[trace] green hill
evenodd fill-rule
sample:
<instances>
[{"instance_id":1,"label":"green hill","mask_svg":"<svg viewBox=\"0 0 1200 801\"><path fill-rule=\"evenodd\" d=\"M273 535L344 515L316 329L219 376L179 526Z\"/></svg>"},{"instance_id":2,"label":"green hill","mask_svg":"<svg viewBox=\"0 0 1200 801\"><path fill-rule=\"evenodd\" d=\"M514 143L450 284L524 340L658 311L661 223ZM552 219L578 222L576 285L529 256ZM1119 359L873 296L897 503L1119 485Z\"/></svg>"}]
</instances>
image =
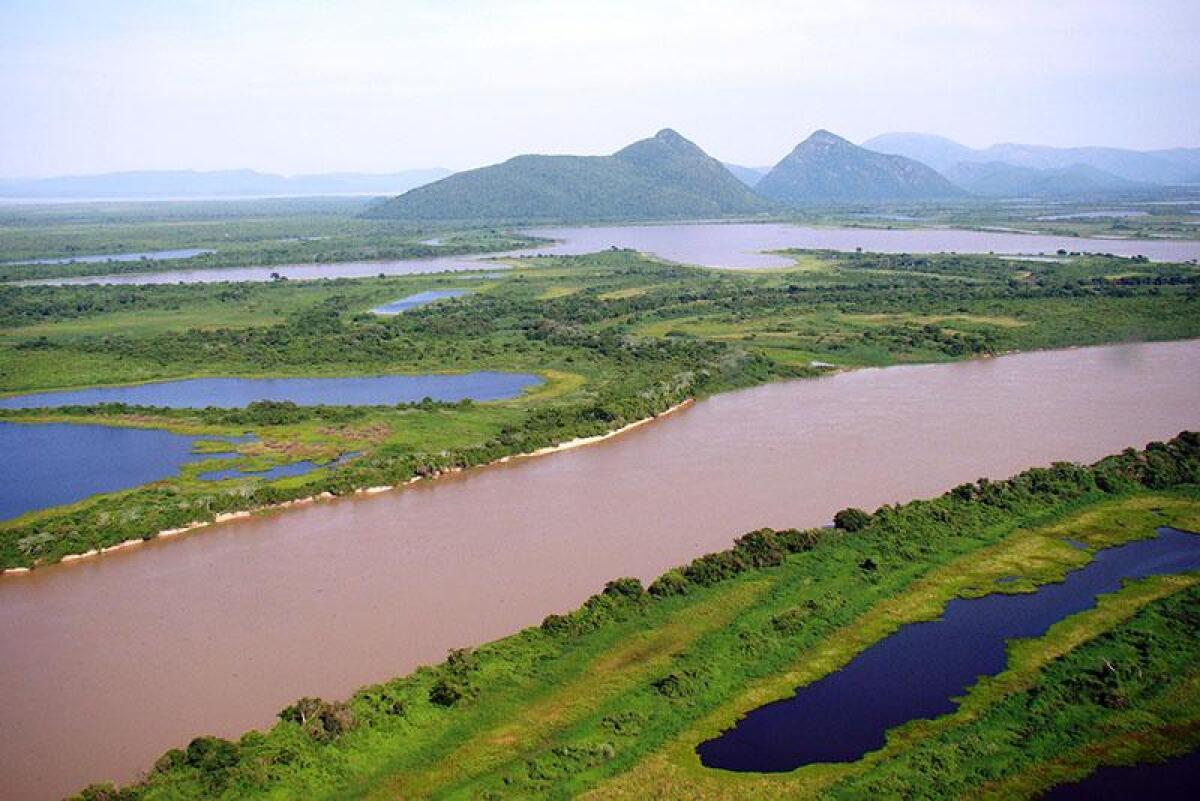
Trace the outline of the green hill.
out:
<instances>
[{"instance_id":1,"label":"green hill","mask_svg":"<svg viewBox=\"0 0 1200 801\"><path fill-rule=\"evenodd\" d=\"M570 221L699 218L748 215L771 210L772 204L754 193L719 163L690 141L668 128L647 139L638 141L610 156L565 156L521 155L496 165L458 173L386 201L372 209L369 216L411 220Z\"/></svg>"},{"instance_id":2,"label":"green hill","mask_svg":"<svg viewBox=\"0 0 1200 801\"><path fill-rule=\"evenodd\" d=\"M833 202L862 202L904 200L931 200L963 197L967 194L929 167L906 157L879 153L862 148L825 130L818 130L798 146L755 186L758 192L771 199L790 204Z\"/></svg>"}]
</instances>

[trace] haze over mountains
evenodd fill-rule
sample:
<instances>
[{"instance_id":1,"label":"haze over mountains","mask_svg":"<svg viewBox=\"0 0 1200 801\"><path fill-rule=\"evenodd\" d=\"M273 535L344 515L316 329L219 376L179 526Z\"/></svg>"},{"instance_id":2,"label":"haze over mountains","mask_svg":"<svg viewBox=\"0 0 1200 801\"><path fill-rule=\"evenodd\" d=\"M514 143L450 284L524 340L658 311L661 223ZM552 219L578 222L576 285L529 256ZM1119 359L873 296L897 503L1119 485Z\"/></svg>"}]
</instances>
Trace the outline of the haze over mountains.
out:
<instances>
[{"instance_id":1,"label":"haze over mountains","mask_svg":"<svg viewBox=\"0 0 1200 801\"><path fill-rule=\"evenodd\" d=\"M773 167L752 167L720 162L670 128L606 156L520 155L501 163L458 173L436 167L387 174L341 173L283 176L248 170L198 171L141 171L27 180L0 180L0 198L48 199L223 198L279 196L368 195L390 197L369 209L370 216L421 221L590 221L694 219L756 216L811 205L1010 199L1099 200L1154 196L1168 186L1200 184L1200 147L1141 151L1099 147L1062 148L1004 143L977 150L938 135L889 132L858 146L824 129L814 132Z\"/></svg>"},{"instance_id":2,"label":"haze over mountains","mask_svg":"<svg viewBox=\"0 0 1200 801\"><path fill-rule=\"evenodd\" d=\"M533 221L649 219L690 219L757 214L774 210L776 205L754 192L699 147L671 129L665 129L648 139L640 140L608 156L520 155L496 165L465 171L408 192L373 209L372 216L416 220L512 220Z\"/></svg>"},{"instance_id":3,"label":"haze over mountains","mask_svg":"<svg viewBox=\"0 0 1200 801\"><path fill-rule=\"evenodd\" d=\"M387 195L401 193L452 174L450 170L439 168L426 168L383 174L357 173L331 173L285 176L245 169L200 172L189 170L136 171L24 180L0 180L0 197L39 199L95 198L174 198L351 195Z\"/></svg>"},{"instance_id":4,"label":"haze over mountains","mask_svg":"<svg viewBox=\"0 0 1200 801\"><path fill-rule=\"evenodd\" d=\"M942 171L956 185L976 196L999 198L1067 198L1109 197L1154 189L1153 184L1128 180L1085 164L1075 164L1059 168L1039 168L1016 166L998 161L962 161Z\"/></svg>"},{"instance_id":5,"label":"haze over mountains","mask_svg":"<svg viewBox=\"0 0 1200 801\"><path fill-rule=\"evenodd\" d=\"M755 187L758 183L772 168L768 166L764 167L755 167L745 166L727 162L722 162L723 166L728 170L736 177L748 186Z\"/></svg>"},{"instance_id":6,"label":"haze over mountains","mask_svg":"<svg viewBox=\"0 0 1200 801\"><path fill-rule=\"evenodd\" d=\"M1025 169L1024 173L993 168L996 173L1004 172L1010 185L1017 186L1021 175L1037 183L1056 183L1054 175L1029 171L1070 171L1060 174L1066 187L1077 182L1081 188L1132 189L1139 185L1174 185L1200 182L1200 148L1179 148L1143 151L1104 147L1075 147L1067 148L1009 143L998 144L982 149L974 149L941 136L919 133L887 133L869 139L862 145L871 150L905 156L925 163L953 179L956 171L960 179L975 181L979 171L957 170L959 164L990 163Z\"/></svg>"}]
</instances>

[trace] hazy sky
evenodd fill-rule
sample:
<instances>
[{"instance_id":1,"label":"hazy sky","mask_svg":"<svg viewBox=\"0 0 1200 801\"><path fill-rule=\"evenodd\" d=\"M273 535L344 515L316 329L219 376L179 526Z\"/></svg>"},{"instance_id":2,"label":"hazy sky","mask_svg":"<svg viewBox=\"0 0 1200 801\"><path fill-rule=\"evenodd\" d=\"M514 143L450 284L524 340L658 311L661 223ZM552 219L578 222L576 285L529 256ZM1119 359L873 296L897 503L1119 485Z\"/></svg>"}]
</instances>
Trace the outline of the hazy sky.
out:
<instances>
[{"instance_id":1,"label":"hazy sky","mask_svg":"<svg viewBox=\"0 0 1200 801\"><path fill-rule=\"evenodd\" d=\"M343 170L383 171L436 165L459 169L496 161L521 152L605 153L669 125L721 159L754 165L774 163L814 128L825 127L856 141L893 129L937 132L978 147L996 141L1141 147L1200 146L1200 0L1076 0L957 2L914 0L671 1L397 0L366 2L131 0L0 0L0 176L26 176L133 169L246 167L286 173Z\"/></svg>"}]
</instances>

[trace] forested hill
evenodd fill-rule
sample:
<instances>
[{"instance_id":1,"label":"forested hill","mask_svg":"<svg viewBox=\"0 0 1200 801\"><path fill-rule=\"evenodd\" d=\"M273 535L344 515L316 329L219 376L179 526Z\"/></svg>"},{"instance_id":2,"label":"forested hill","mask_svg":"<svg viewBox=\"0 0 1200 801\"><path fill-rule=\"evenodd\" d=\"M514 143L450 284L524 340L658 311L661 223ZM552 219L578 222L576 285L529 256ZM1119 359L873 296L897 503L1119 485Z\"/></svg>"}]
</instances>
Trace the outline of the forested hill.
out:
<instances>
[{"instance_id":1,"label":"forested hill","mask_svg":"<svg viewBox=\"0 0 1200 801\"><path fill-rule=\"evenodd\" d=\"M569 221L703 218L752 215L772 210L772 204L754 193L720 163L677 132L666 129L608 156L568 156L520 155L502 163L460 173L410 191L371 209L369 216L415 220Z\"/></svg>"},{"instance_id":2,"label":"forested hill","mask_svg":"<svg viewBox=\"0 0 1200 801\"><path fill-rule=\"evenodd\" d=\"M827 131L819 130L801 143L756 185L756 191L767 197L787 204L833 202L861 202L899 200L934 200L965 197L966 193L930 167L906 157L874 152L855 145Z\"/></svg>"}]
</instances>

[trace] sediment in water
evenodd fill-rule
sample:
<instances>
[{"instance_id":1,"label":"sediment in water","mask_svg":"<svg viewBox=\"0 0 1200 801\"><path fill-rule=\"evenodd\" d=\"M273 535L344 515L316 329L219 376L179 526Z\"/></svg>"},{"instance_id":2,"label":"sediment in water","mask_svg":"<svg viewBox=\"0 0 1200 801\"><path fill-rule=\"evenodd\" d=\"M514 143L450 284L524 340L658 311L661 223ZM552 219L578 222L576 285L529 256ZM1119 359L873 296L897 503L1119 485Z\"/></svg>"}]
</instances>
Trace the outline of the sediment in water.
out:
<instances>
[{"instance_id":1,"label":"sediment in water","mask_svg":"<svg viewBox=\"0 0 1200 801\"><path fill-rule=\"evenodd\" d=\"M212 521L195 521L184 526L162 530L144 538L127 540L117 544L76 554L64 555L58 563L71 562L139 545L154 539L173 537L196 529L208 527L254 515L336 498L333 493L327 491L318 494L246 510L217 514ZM537 449L530 452L506 456L480 466L487 467L517 459L540 456L594 444L617 436L673 413L694 403L694 398L687 398L679 403L655 415L637 420L617 429L598 435L577 438L555 445ZM427 477L415 476L399 484L374 486L354 490L354 495L374 495L401 488L423 480L431 480L463 471L463 467L455 467L442 471L436 471ZM30 567L14 567L0 571L0 575L22 574L31 572Z\"/></svg>"}]
</instances>

